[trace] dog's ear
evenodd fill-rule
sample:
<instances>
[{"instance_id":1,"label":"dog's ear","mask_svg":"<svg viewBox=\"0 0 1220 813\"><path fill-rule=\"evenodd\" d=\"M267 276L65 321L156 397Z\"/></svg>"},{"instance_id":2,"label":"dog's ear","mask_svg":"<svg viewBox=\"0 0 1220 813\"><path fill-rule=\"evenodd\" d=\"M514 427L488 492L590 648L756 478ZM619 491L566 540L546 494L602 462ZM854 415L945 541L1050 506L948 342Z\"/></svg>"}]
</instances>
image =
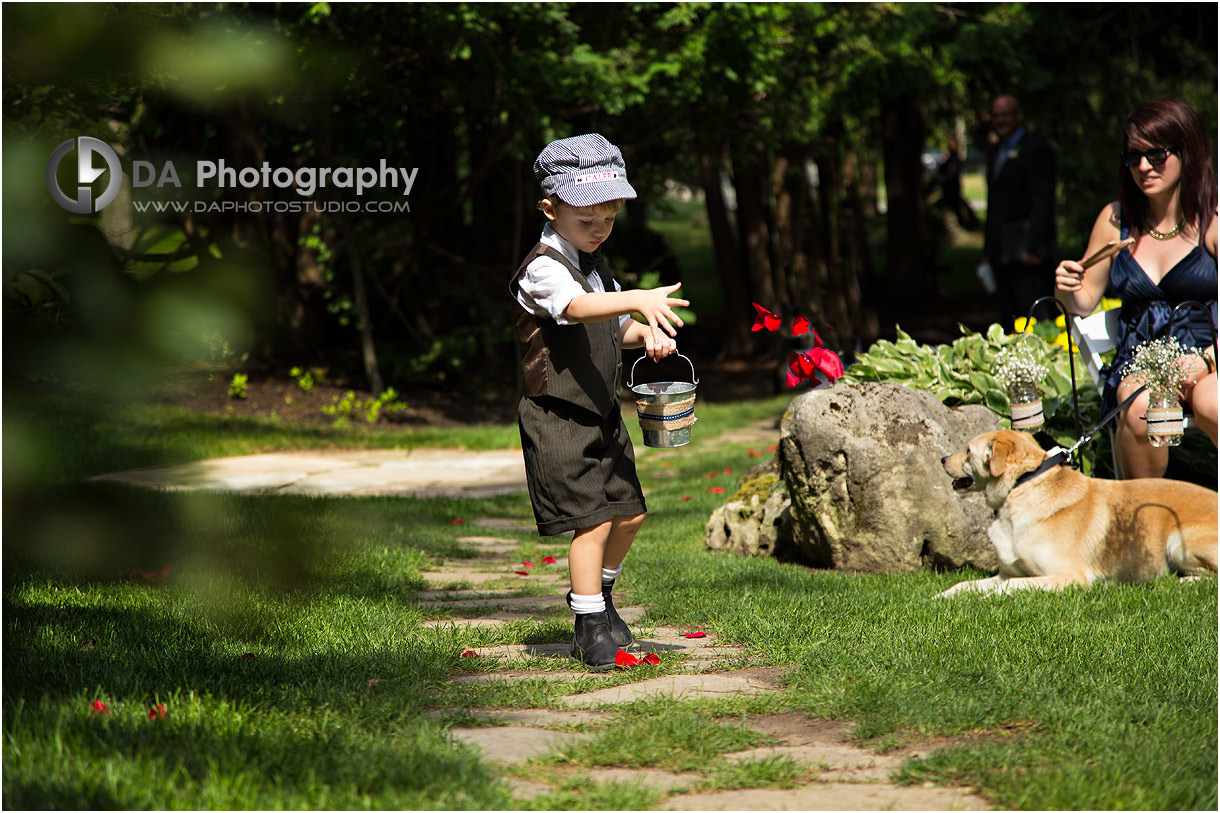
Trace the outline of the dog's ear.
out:
<instances>
[{"instance_id":1,"label":"dog's ear","mask_svg":"<svg viewBox=\"0 0 1220 813\"><path fill-rule=\"evenodd\" d=\"M1010 439L1003 437L997 437L992 442L988 464L990 475L997 478L1006 471L1009 455L1016 449L1015 445Z\"/></svg>"}]
</instances>

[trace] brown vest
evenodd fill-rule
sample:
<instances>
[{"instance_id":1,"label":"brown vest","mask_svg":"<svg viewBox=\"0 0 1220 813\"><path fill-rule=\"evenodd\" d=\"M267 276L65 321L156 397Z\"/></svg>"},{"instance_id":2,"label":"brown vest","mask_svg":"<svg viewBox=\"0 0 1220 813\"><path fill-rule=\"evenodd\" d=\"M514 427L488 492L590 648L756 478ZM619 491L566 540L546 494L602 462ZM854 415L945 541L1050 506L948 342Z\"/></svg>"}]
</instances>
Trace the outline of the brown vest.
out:
<instances>
[{"instance_id":1,"label":"brown vest","mask_svg":"<svg viewBox=\"0 0 1220 813\"><path fill-rule=\"evenodd\" d=\"M618 408L621 383L621 340L618 317L592 323L561 325L548 316L537 317L517 304L516 332L521 346L525 397L551 396L608 417ZM594 292L586 276L571 264L561 252L540 242L528 254L511 279L509 287L515 303L521 278L530 262L543 255L560 262L588 294ZM614 291L604 261L600 259L595 272L601 276L605 290Z\"/></svg>"}]
</instances>

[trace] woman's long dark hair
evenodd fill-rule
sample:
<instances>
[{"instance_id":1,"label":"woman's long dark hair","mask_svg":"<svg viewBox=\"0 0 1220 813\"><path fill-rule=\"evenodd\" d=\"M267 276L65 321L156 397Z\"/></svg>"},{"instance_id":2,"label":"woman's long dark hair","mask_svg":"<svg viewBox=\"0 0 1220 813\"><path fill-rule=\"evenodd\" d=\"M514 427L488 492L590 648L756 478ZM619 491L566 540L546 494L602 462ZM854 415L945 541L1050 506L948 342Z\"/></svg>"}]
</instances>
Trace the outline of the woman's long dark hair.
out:
<instances>
[{"instance_id":1,"label":"woman's long dark hair","mask_svg":"<svg viewBox=\"0 0 1220 813\"><path fill-rule=\"evenodd\" d=\"M1179 191L1180 205L1185 222L1197 225L1200 235L1204 234L1216 212L1217 202L1217 185L1209 141L1201 120L1196 111L1186 103L1175 100L1143 102L1126 118L1122 151L1130 149L1133 143L1138 142L1155 147L1174 147L1181 163L1181 177ZM1148 199L1137 186L1129 169L1119 163L1119 200L1125 217L1133 230L1145 231L1149 208Z\"/></svg>"}]
</instances>

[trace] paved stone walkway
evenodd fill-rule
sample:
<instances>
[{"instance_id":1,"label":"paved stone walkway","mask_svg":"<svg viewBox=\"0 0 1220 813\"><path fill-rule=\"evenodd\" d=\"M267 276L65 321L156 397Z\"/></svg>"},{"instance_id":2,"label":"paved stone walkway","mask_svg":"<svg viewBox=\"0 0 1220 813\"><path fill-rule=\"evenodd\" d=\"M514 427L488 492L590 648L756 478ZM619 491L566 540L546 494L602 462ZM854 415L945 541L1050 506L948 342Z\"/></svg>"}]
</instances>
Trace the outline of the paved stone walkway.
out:
<instances>
[{"instance_id":1,"label":"paved stone walkway","mask_svg":"<svg viewBox=\"0 0 1220 813\"><path fill-rule=\"evenodd\" d=\"M611 719L617 706L652 698L692 699L755 696L778 690L782 673L778 668L752 665L746 648L720 643L711 630L702 638L686 638L687 629L646 624L644 608L635 605L629 592L615 591L621 613L638 637L628 651L640 658L649 653L665 654L664 666L639 670L639 680L621 684L619 675L590 675L569 659L570 642L477 647L468 650L479 670L455 674L454 684L508 687L527 680L574 684L574 689L544 707L523 709L468 707L433 710L436 717L478 721L450 729L452 738L479 749L523 802L554 790L573 774L566 766L544 763L529 770L531 780L520 779L520 766L532 759L551 756L588 740ZM772 744L722 756L725 764L781 757L809 767L815 778L796 788L701 791L706 778L699 772L675 773L653 768L581 768L579 776L586 781L647 787L665 794L664 810L987 810L986 801L964 789L895 785L889 777L906 760L926 754L947 743L935 743L880 755L850 743L851 724L817 720L795 712L753 716L744 723ZM566 559L529 569L529 577L515 576L520 556L515 542L482 535L459 538L461 543L478 551L478 558L445 565L425 574L432 588L421 595L421 607L451 616L424 621L426 625L473 631L541 617L570 618L561 598L566 586ZM521 591L543 584L555 587L553 596L520 595Z\"/></svg>"},{"instance_id":2,"label":"paved stone walkway","mask_svg":"<svg viewBox=\"0 0 1220 813\"><path fill-rule=\"evenodd\" d=\"M986 809L986 802L966 789L892 785L890 776L905 760L934 751L936 744L879 755L850 743L850 724L822 721L794 713L758 715L744 722L771 744L723 756L723 764L782 756L809 768L811 779L798 787L710 791L701 772L674 773L652 768L580 768L546 761L522 780L520 765L528 760L554 754L592 737L621 705L648 698L694 699L757 696L780 689L781 670L753 663L747 649L722 643L710 629L703 638L685 638L686 629L646 624L644 608L634 604L629 592L615 591L621 613L638 637L630 652L640 658L652 652L665 658L661 666L638 668L638 679L624 683L619 672L591 676L568 657L569 642L469 647L471 668L452 675L451 686L506 688L527 680L572 685L559 699L539 708L439 708L433 714L462 724L449 729L453 738L479 750L524 804L578 775L582 780L648 787L665 795L665 810L911 810ZM267 454L116 473L98 478L163 489L227 491L246 493L454 496L477 497L525 490L521 451L398 450ZM520 541L496 535L496 531L521 528L519 520L482 518L471 521L470 534L459 539L476 557L448 561L423 574L430 587L416 596L427 626L449 628L458 637L521 622L555 619L571 624L563 598L567 585L567 559L535 564L524 578ZM775 427L761 426L733 434L732 441L774 443Z\"/></svg>"}]
</instances>

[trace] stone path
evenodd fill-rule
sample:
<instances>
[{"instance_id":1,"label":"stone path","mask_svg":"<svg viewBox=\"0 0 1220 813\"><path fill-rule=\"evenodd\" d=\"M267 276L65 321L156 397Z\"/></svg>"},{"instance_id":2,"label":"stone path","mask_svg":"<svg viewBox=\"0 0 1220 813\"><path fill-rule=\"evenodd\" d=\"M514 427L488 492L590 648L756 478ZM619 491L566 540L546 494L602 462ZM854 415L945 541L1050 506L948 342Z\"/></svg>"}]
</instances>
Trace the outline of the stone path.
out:
<instances>
[{"instance_id":1,"label":"stone path","mask_svg":"<svg viewBox=\"0 0 1220 813\"><path fill-rule=\"evenodd\" d=\"M621 674L590 675L569 658L570 642L470 647L472 670L454 675L453 684L505 688L526 681L573 685L556 699L539 708L487 708L477 706L435 709L434 716L461 722L449 730L453 739L478 749L523 803L559 788L578 774L582 781L646 787L664 795L663 810L987 810L986 802L966 789L896 785L889 778L906 760L926 754L947 743L935 743L880 755L850 743L851 724L813 719L795 712L748 717L744 723L771 744L722 756L723 764L781 757L807 767L811 779L797 787L706 791L707 781L701 772L675 773L654 768L580 768L577 774L561 760L548 759L592 738L612 720L616 707L651 698L693 699L756 696L779 690L782 673L778 668L754 665L746 648L722 644L711 630L702 638L685 638L686 629L647 624L644 611L628 592L616 591L620 611L638 637L628 651L640 658L651 652L664 658L660 667L639 668L638 679L623 684ZM528 577L517 576L512 569L520 566L517 542L492 536L468 536L458 541L478 551L478 557L448 563L425 574L432 588L419 595L421 608L446 615L423 622L430 626L451 626L455 631L475 630L542 618L570 619L561 597L566 587L567 562L563 559L530 569ZM555 587L553 596L520 595L541 584ZM522 765L531 761L529 779L521 779Z\"/></svg>"},{"instance_id":2,"label":"stone path","mask_svg":"<svg viewBox=\"0 0 1220 813\"><path fill-rule=\"evenodd\" d=\"M593 737L624 704L655 698L686 700L760 696L780 689L781 670L754 663L745 648L721 643L710 629L703 638L685 638L686 629L646 624L644 608L633 603L630 592L615 591L621 614L638 636L629 651L638 657L656 652L662 665L636 668L626 683L619 671L592 676L568 657L570 641L470 647L470 668L452 675L449 685L480 690L511 687L526 681L554 684L561 695L539 708L488 708L475 705L434 709L433 716L454 722L450 736L478 750L524 804L573 780L646 787L664 796L664 810L911 810L986 809L986 802L966 789L893 785L889 777L905 760L931 752L938 744L879 755L850 743L850 724L827 722L796 713L757 715L744 722L770 744L722 756L718 766L782 757L807 767L808 780L796 787L709 791L703 772L674 773L654 768L579 768L546 758ZM171 490L205 490L250 493L452 496L477 497L525 490L521 451L396 450L267 454L116 473L97 478ZM567 560L556 554L556 561L524 568L520 541L495 535L496 531L521 528L520 521L480 517L460 541L476 557L448 561L423 574L430 588L415 595L426 626L449 628L455 636L478 636L507 625L552 620L570 628L570 613L562 601L567 585ZM733 441L773 443L773 424L736 432ZM529 780L521 778L524 763L543 758L528 768Z\"/></svg>"}]
</instances>

